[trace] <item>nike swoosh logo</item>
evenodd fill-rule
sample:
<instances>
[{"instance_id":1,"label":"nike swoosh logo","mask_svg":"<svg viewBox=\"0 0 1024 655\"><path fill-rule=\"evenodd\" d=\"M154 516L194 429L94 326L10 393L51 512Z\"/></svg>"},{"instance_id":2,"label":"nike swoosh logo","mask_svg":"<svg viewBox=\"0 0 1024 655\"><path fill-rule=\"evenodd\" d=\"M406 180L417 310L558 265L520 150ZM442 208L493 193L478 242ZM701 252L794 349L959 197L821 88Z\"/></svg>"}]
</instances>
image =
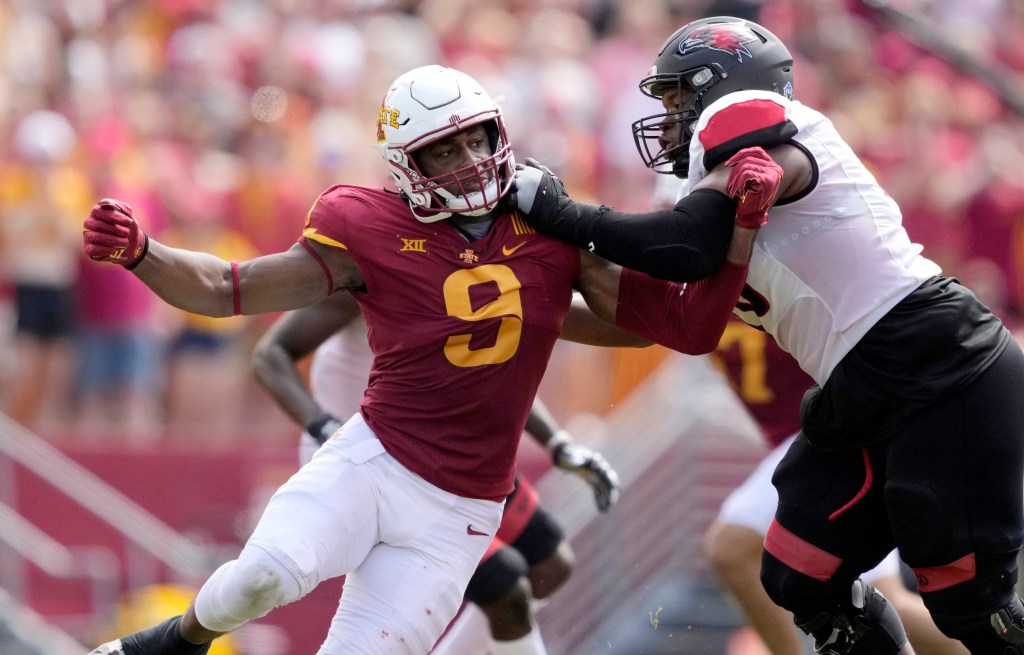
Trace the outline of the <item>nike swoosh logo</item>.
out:
<instances>
[{"instance_id":1,"label":"nike swoosh logo","mask_svg":"<svg viewBox=\"0 0 1024 655\"><path fill-rule=\"evenodd\" d=\"M477 536L488 536L486 532L481 532L474 529L470 523L467 527L467 534Z\"/></svg>"},{"instance_id":2,"label":"nike swoosh logo","mask_svg":"<svg viewBox=\"0 0 1024 655\"><path fill-rule=\"evenodd\" d=\"M508 256L512 255L527 242L523 242L511 248L503 245L502 250L503 255Z\"/></svg>"}]
</instances>

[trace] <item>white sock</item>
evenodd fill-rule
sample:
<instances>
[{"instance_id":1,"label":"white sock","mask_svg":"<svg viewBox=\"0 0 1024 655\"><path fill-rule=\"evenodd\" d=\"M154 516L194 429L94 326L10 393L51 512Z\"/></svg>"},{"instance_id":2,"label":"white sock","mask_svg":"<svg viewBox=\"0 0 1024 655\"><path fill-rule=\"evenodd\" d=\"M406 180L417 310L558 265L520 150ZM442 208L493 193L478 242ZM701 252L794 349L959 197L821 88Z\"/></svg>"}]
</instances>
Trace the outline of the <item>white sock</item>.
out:
<instances>
[{"instance_id":1,"label":"white sock","mask_svg":"<svg viewBox=\"0 0 1024 655\"><path fill-rule=\"evenodd\" d=\"M518 639L511 641L492 641L492 649L495 655L548 655L538 628L535 624L530 633Z\"/></svg>"}]
</instances>

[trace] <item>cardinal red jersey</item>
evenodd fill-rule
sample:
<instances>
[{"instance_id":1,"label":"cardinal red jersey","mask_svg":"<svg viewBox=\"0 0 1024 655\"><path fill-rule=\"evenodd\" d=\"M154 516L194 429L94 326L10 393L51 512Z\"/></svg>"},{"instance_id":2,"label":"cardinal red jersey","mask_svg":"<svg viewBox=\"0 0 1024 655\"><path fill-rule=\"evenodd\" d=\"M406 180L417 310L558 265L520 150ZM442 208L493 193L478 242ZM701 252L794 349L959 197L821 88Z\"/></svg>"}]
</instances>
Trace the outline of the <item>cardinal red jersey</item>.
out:
<instances>
[{"instance_id":1,"label":"cardinal red jersey","mask_svg":"<svg viewBox=\"0 0 1024 655\"><path fill-rule=\"evenodd\" d=\"M462 496L499 500L511 493L517 446L545 368L571 302L572 287L580 269L580 253L576 247L539 234L513 214L500 214L485 237L471 242L447 221L423 223L416 220L401 196L379 189L339 185L325 190L310 212L303 238L347 250L362 271L366 289L355 293L368 327L367 337L375 358L360 411L388 452L406 467L438 487Z\"/></svg>"},{"instance_id":2,"label":"cardinal red jersey","mask_svg":"<svg viewBox=\"0 0 1024 655\"><path fill-rule=\"evenodd\" d=\"M737 394L760 427L766 440L774 447L799 430L799 406L805 391L814 381L801 369L793 357L779 347L773 338L764 332L751 327L734 318L728 325L713 356Z\"/></svg>"}]
</instances>

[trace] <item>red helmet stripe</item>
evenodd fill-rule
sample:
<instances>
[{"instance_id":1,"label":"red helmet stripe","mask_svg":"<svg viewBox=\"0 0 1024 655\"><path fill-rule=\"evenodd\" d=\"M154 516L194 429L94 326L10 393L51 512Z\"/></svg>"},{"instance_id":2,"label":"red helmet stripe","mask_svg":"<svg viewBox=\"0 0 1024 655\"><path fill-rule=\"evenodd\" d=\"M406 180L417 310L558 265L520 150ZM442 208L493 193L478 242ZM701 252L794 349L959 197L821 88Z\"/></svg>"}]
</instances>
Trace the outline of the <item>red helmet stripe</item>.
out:
<instances>
[{"instance_id":1,"label":"red helmet stripe","mask_svg":"<svg viewBox=\"0 0 1024 655\"><path fill-rule=\"evenodd\" d=\"M786 122L785 107L772 100L764 99L754 99L730 105L716 112L710 119L706 127L700 131L699 137L705 151L709 151L743 135Z\"/></svg>"}]
</instances>

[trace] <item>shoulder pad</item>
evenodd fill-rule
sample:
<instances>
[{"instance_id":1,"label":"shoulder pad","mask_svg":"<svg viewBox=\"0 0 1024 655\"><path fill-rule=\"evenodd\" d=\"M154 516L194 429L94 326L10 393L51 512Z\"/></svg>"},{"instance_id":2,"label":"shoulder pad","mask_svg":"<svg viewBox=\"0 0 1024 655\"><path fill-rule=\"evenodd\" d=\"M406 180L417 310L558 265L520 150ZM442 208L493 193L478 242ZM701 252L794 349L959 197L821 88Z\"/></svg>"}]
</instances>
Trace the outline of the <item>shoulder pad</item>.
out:
<instances>
[{"instance_id":1,"label":"shoulder pad","mask_svg":"<svg viewBox=\"0 0 1024 655\"><path fill-rule=\"evenodd\" d=\"M704 168L709 171L743 148L758 146L766 149L786 143L797 134L798 129L789 117L790 102L778 94L760 91L744 91L727 95L711 105L702 115L697 127L696 134L704 151L703 162Z\"/></svg>"}]
</instances>

